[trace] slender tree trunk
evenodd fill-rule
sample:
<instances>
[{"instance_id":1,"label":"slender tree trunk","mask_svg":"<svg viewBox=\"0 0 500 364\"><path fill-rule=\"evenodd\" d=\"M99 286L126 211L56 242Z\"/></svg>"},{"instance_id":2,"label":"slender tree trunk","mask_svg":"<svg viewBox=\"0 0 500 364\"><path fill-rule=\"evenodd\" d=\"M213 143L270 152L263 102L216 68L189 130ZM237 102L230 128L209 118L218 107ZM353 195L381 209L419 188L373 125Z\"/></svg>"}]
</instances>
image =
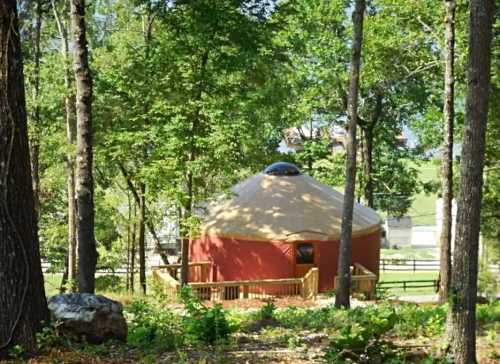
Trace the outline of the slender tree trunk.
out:
<instances>
[{"instance_id":1,"label":"slender tree trunk","mask_svg":"<svg viewBox=\"0 0 500 364\"><path fill-rule=\"evenodd\" d=\"M76 174L77 220L77 234L79 259L78 263L79 275L78 284L80 292L94 293L95 287L95 272L97 260L96 244L94 234L94 215L93 186L92 163L93 163L91 106L92 102L92 80L88 60L85 18L85 0L71 0L71 16L74 39L74 46L75 54L74 65L76 84L77 145Z\"/></svg>"},{"instance_id":2,"label":"slender tree trunk","mask_svg":"<svg viewBox=\"0 0 500 364\"><path fill-rule=\"evenodd\" d=\"M189 250L190 238L189 227L185 225L192 215L193 205L195 189L193 172L190 168L197 157L196 136L198 133L200 118L201 107L198 105L193 112L190 139L190 149L188 157L188 167L186 183L187 191L187 200L184 206L183 217L180 224L181 240L181 253L182 257L181 264L181 285L185 285L188 284L189 278ZM209 57L209 49L207 48L201 56L197 84L195 91L194 100L200 103L203 93L205 72Z\"/></svg>"},{"instance_id":3,"label":"slender tree trunk","mask_svg":"<svg viewBox=\"0 0 500 364\"><path fill-rule=\"evenodd\" d=\"M373 176L372 178L373 170L373 128L367 128L363 130L364 132L363 166L364 186L364 198L367 205L372 208L374 207L373 190Z\"/></svg>"},{"instance_id":4,"label":"slender tree trunk","mask_svg":"<svg viewBox=\"0 0 500 364\"><path fill-rule=\"evenodd\" d=\"M448 299L448 294L451 276L451 247L452 219L453 181L453 156L454 112L454 55L455 33L455 11L456 5L455 0L444 0L446 12L445 21L445 37L444 60L445 65L444 82L443 134L442 179L442 212L443 216L440 240L440 276L439 299L442 304Z\"/></svg>"},{"instance_id":5,"label":"slender tree trunk","mask_svg":"<svg viewBox=\"0 0 500 364\"><path fill-rule=\"evenodd\" d=\"M131 264L130 277L130 292L134 293L135 289L135 269L136 247L136 229L137 223L136 225L137 219L136 208L136 204L134 204L133 209L133 222L131 238L131 261L130 266Z\"/></svg>"},{"instance_id":6,"label":"slender tree trunk","mask_svg":"<svg viewBox=\"0 0 500 364\"><path fill-rule=\"evenodd\" d=\"M68 226L68 280L70 283L70 290L73 291L76 287L77 242L76 223L75 175L76 126L75 97L71 74L69 50L68 29L66 20L69 8L68 7L68 0L64 1L65 7L62 18L59 14L54 0L51 0L52 6L61 41L61 54L63 59L64 69L65 95L65 113L66 125L67 145L66 166L67 172Z\"/></svg>"},{"instance_id":7,"label":"slender tree trunk","mask_svg":"<svg viewBox=\"0 0 500 364\"><path fill-rule=\"evenodd\" d=\"M380 120L382 115L384 94L380 87L375 90L376 94L374 108L369 119L364 120L358 117L358 123L363 132L361 139L364 145L362 149L363 183L363 191L365 203L370 207L374 209L374 196L373 173L373 146L376 127Z\"/></svg>"},{"instance_id":8,"label":"slender tree trunk","mask_svg":"<svg viewBox=\"0 0 500 364\"><path fill-rule=\"evenodd\" d=\"M451 331L450 335L452 352L456 364L467 364L476 363L476 323L475 310L477 294L478 248L485 148L485 140L489 98L493 7L493 0L471 0L469 4L470 10L467 90L461 164L460 169L460 183L457 218L450 297L451 301L449 318Z\"/></svg>"},{"instance_id":9,"label":"slender tree trunk","mask_svg":"<svg viewBox=\"0 0 500 364\"><path fill-rule=\"evenodd\" d=\"M130 287L130 282L129 278L130 274L130 261L131 243L131 239L132 209L132 205L131 200L130 193L127 193L128 201L128 210L127 231L127 245L126 249L127 253L126 274L126 291L129 291Z\"/></svg>"},{"instance_id":10,"label":"slender tree trunk","mask_svg":"<svg viewBox=\"0 0 500 364\"><path fill-rule=\"evenodd\" d=\"M34 198L35 208L38 218L40 215L40 181L39 172L40 126L40 67L41 49L40 44L42 24L42 7L41 0L36 0L36 6L35 29L33 42L34 54L34 62L33 97L33 103L34 105L32 113L33 135L30 142L31 156L32 182L34 193Z\"/></svg>"},{"instance_id":11,"label":"slender tree trunk","mask_svg":"<svg viewBox=\"0 0 500 364\"><path fill-rule=\"evenodd\" d=\"M146 244L145 239L145 185L141 183L139 188L140 192L139 215L139 264L139 276L140 280L141 292L144 296L146 293L146 271L145 248Z\"/></svg>"},{"instance_id":12,"label":"slender tree trunk","mask_svg":"<svg viewBox=\"0 0 500 364\"><path fill-rule=\"evenodd\" d=\"M184 206L183 211L183 215L181 221L180 231L181 235L181 285L187 285L189 281L189 228L185 222L190 218L191 214L192 198L192 179L193 177L191 172L188 172L188 188L189 202Z\"/></svg>"},{"instance_id":13,"label":"slender tree trunk","mask_svg":"<svg viewBox=\"0 0 500 364\"><path fill-rule=\"evenodd\" d=\"M356 166L356 144L357 112L361 51L363 34L363 24L365 5L365 0L355 0L355 8L352 16L354 29L353 36L351 66L348 99L348 133L346 143L347 154L346 163L346 175L341 230L341 238L340 242L337 278L338 276L338 285L336 291L335 307L350 307L350 273L352 226L353 210L355 194Z\"/></svg>"},{"instance_id":14,"label":"slender tree trunk","mask_svg":"<svg viewBox=\"0 0 500 364\"><path fill-rule=\"evenodd\" d=\"M150 219L146 219L145 223L155 243L157 249L164 264L169 264L168 256L167 253L162 250L160 240ZM137 205L140 205L140 200L139 193L132 180L129 174L125 168L122 163L117 163L119 168L126 181L128 187L133 196L135 201ZM145 206L145 213L147 213L147 206Z\"/></svg>"},{"instance_id":15,"label":"slender tree trunk","mask_svg":"<svg viewBox=\"0 0 500 364\"><path fill-rule=\"evenodd\" d=\"M37 217L34 204L29 152L23 70L16 2L15 0L2 0L0 4L0 233L0 359L6 356L10 348L20 344L29 354L36 351L36 334L49 319L44 289L37 230Z\"/></svg>"},{"instance_id":16,"label":"slender tree trunk","mask_svg":"<svg viewBox=\"0 0 500 364\"><path fill-rule=\"evenodd\" d=\"M69 264L69 251L68 251L65 256L64 265L64 269L60 284L59 291L61 293L65 293L67 289L68 278Z\"/></svg>"}]
</instances>

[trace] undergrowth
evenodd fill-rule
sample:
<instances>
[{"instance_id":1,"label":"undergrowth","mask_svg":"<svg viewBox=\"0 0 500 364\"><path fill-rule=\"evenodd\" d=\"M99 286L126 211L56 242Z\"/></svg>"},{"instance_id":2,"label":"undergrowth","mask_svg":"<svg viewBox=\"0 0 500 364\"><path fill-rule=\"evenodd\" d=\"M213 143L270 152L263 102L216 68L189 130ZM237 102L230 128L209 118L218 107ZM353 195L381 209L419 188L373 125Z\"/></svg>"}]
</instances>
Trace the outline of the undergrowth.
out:
<instances>
[{"instance_id":1,"label":"undergrowth","mask_svg":"<svg viewBox=\"0 0 500 364\"><path fill-rule=\"evenodd\" d=\"M258 332L257 336L264 344L293 347L310 345L306 336L313 334L321 334L325 360L330 363L405 363L405 348L395 346L394 342L414 339L429 338L437 343L443 334L448 306L385 303L346 310L329 306L321 308L301 308L292 306L279 310L272 301L268 301L258 310L239 310L225 311L219 303L209 307L195 297L189 289L183 289L180 297L182 305L173 307L151 298L135 300L126 306L124 311L128 324L128 341L126 345L118 343L107 343L97 346L74 343L62 336L60 323L53 323L37 335L38 347L42 352L48 352L58 347L68 347L91 355L106 356L112 351L134 349L139 357L155 356L162 352L183 353L195 350L223 351L236 342L238 335L245 335L247 327L256 324L254 332ZM494 359L499 356L495 346L500 319L500 301L489 304L477 306L477 321L480 329L486 337ZM446 359L435 359L428 357L420 363L446 363ZM22 356L23 349L15 347L10 354L13 358Z\"/></svg>"}]
</instances>

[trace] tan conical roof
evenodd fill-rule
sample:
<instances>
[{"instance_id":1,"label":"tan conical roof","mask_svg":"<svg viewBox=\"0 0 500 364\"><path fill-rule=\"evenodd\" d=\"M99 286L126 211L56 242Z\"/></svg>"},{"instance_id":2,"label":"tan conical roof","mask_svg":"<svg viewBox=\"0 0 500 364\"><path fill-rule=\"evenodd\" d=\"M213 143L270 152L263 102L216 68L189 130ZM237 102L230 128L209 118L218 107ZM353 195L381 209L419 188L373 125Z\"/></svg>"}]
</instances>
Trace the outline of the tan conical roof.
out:
<instances>
[{"instance_id":1,"label":"tan conical roof","mask_svg":"<svg viewBox=\"0 0 500 364\"><path fill-rule=\"evenodd\" d=\"M259 173L236 185L231 189L232 195L220 198L207 206L205 218L203 218L202 233L212 235L250 240L269 241L337 240L340 238L343 195L330 187L320 183L309 176L302 174L291 176L277 176ZM356 203L354 207L353 224L353 236L363 235L380 229L380 218L375 211Z\"/></svg>"}]
</instances>

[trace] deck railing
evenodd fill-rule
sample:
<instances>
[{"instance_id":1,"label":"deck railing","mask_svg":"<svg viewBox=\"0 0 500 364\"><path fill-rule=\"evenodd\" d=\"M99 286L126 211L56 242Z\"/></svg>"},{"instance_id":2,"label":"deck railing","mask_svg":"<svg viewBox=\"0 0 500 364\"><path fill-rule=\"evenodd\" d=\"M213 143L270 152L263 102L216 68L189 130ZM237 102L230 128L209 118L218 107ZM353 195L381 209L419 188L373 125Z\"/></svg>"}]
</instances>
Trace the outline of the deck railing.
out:
<instances>
[{"instance_id":1,"label":"deck railing","mask_svg":"<svg viewBox=\"0 0 500 364\"><path fill-rule=\"evenodd\" d=\"M304 277L298 278L230 281L212 282L205 281L195 282L190 282L189 285L195 294L202 300L215 301L242 299L257 299L273 297L299 296L305 299L313 299L318 295L319 276L319 272L318 268L311 268ZM160 266L153 269L153 277L162 284L165 294L172 296L176 296L180 289L180 284L171 273L176 274L180 267L169 265L167 266ZM207 262L191 263L193 267L202 267L206 270Z\"/></svg>"},{"instance_id":2,"label":"deck railing","mask_svg":"<svg viewBox=\"0 0 500 364\"><path fill-rule=\"evenodd\" d=\"M305 299L313 299L317 296L319 287L319 268L311 268L302 279L302 297Z\"/></svg>"},{"instance_id":3,"label":"deck railing","mask_svg":"<svg viewBox=\"0 0 500 364\"><path fill-rule=\"evenodd\" d=\"M178 280L171 276L168 270L163 269L159 268L154 268L152 272L153 278L155 280L159 283L162 289L164 294L170 297L175 297L178 295L181 286Z\"/></svg>"},{"instance_id":4,"label":"deck railing","mask_svg":"<svg viewBox=\"0 0 500 364\"><path fill-rule=\"evenodd\" d=\"M215 301L242 299L259 299L273 297L300 296L305 299L315 299L318 293L319 281L319 268L311 268L305 276L301 278L269 279L259 280L226 281L218 282L202 283L194 282L189 284L197 296L202 300Z\"/></svg>"},{"instance_id":5,"label":"deck railing","mask_svg":"<svg viewBox=\"0 0 500 364\"><path fill-rule=\"evenodd\" d=\"M363 293L367 299L373 298L375 294L377 280L377 276L365 267L358 263L354 263L354 266L351 267L351 292L359 293ZM334 282L334 288L338 287L338 278L336 275Z\"/></svg>"},{"instance_id":6,"label":"deck railing","mask_svg":"<svg viewBox=\"0 0 500 364\"><path fill-rule=\"evenodd\" d=\"M289 279L277 279L255 280L229 281L202 283L193 282L189 284L195 294L202 300L215 301L243 299L258 299L270 297L299 296L302 294L303 278L291 278Z\"/></svg>"}]
</instances>

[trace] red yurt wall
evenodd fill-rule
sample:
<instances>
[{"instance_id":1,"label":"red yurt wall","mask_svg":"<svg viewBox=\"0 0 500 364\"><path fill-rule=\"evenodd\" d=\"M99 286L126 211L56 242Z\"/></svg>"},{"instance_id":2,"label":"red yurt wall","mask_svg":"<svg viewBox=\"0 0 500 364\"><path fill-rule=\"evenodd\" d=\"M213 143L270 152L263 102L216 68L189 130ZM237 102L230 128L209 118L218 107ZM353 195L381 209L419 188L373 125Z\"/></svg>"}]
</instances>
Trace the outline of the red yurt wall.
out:
<instances>
[{"instance_id":1,"label":"red yurt wall","mask_svg":"<svg viewBox=\"0 0 500 364\"><path fill-rule=\"evenodd\" d=\"M190 261L211 261L213 265L212 280L217 281L250 280L289 278L294 277L295 269L293 243L252 241L230 238L225 238L214 236L204 236L199 239L192 241L190 245ZM352 262L360 263L378 276L380 252L380 232L375 232L364 236L357 237L352 240ZM333 288L333 283L337 268L339 241L321 241L320 248L319 271L320 275L319 290L325 291ZM197 280L193 276L190 280Z\"/></svg>"},{"instance_id":2,"label":"red yurt wall","mask_svg":"<svg viewBox=\"0 0 500 364\"><path fill-rule=\"evenodd\" d=\"M352 241L351 263L357 262L361 264L377 275L379 271L380 245L380 232L375 232L367 235L353 238ZM333 289L334 278L337 273L338 254L340 241L327 241L321 243L320 252L320 258L319 271L320 275L319 290L322 291Z\"/></svg>"},{"instance_id":3,"label":"red yurt wall","mask_svg":"<svg viewBox=\"0 0 500 364\"><path fill-rule=\"evenodd\" d=\"M213 236L203 236L202 238L192 241L190 245L190 261L194 262L199 261L211 261L213 265L213 281L220 281L247 280L269 279L290 278L294 275L292 260L293 255L292 244L242 240L231 238L225 238Z\"/></svg>"}]
</instances>

